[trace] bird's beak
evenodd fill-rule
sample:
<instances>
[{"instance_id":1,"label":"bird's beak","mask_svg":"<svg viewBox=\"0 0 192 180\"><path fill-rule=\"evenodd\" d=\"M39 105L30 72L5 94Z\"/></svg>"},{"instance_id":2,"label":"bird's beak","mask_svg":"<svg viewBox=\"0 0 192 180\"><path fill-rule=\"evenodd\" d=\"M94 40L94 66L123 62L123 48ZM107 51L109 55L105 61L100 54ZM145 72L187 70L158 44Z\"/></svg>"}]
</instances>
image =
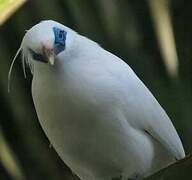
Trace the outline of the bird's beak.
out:
<instances>
[{"instance_id":1,"label":"bird's beak","mask_svg":"<svg viewBox=\"0 0 192 180\"><path fill-rule=\"evenodd\" d=\"M54 65L55 61L55 57L54 52L52 55L51 53L48 57L47 55L48 61L50 64L50 65Z\"/></svg>"},{"instance_id":2,"label":"bird's beak","mask_svg":"<svg viewBox=\"0 0 192 180\"><path fill-rule=\"evenodd\" d=\"M44 46L43 51L43 52L46 57L49 64L53 66L55 63L55 54L53 50L51 49L45 48Z\"/></svg>"}]
</instances>

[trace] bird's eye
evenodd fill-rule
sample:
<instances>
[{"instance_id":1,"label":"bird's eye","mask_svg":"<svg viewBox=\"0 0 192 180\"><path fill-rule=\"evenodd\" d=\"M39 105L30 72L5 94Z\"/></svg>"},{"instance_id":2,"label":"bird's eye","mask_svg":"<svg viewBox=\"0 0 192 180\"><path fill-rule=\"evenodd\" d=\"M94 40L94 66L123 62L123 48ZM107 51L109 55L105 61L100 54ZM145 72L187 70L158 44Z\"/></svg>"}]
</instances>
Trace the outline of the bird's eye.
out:
<instances>
[{"instance_id":1,"label":"bird's eye","mask_svg":"<svg viewBox=\"0 0 192 180\"><path fill-rule=\"evenodd\" d=\"M29 47L29 51L31 55L34 60L42 62L46 62L47 64L48 60L47 62L47 57L46 56L39 53L37 53L31 49Z\"/></svg>"},{"instance_id":2,"label":"bird's eye","mask_svg":"<svg viewBox=\"0 0 192 180\"><path fill-rule=\"evenodd\" d=\"M54 37L55 35L54 47L54 51L56 55L63 51L65 48L65 44L67 32L57 27L53 27Z\"/></svg>"}]
</instances>

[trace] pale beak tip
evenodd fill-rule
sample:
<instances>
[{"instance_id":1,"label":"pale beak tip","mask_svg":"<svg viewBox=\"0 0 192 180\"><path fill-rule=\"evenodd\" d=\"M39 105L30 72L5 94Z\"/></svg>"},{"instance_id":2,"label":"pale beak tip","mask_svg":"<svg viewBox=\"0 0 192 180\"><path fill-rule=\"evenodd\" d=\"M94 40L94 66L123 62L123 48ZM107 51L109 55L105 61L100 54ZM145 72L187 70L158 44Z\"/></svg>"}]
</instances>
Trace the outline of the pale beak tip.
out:
<instances>
[{"instance_id":1,"label":"pale beak tip","mask_svg":"<svg viewBox=\"0 0 192 180\"><path fill-rule=\"evenodd\" d=\"M43 46L43 54L46 56L47 60L48 63L53 66L55 63L55 55L53 50L49 48L48 48L45 46Z\"/></svg>"},{"instance_id":2,"label":"pale beak tip","mask_svg":"<svg viewBox=\"0 0 192 180\"><path fill-rule=\"evenodd\" d=\"M50 58L49 56L49 62L51 66L52 64L52 67L55 63L55 59L52 55Z\"/></svg>"}]
</instances>

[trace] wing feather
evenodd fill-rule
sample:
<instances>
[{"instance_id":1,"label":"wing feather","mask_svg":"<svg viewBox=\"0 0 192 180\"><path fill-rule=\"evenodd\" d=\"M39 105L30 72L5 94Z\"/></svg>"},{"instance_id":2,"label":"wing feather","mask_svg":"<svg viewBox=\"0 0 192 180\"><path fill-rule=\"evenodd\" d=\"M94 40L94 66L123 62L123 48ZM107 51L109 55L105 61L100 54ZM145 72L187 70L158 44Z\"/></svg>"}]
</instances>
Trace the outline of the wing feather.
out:
<instances>
[{"instance_id":1,"label":"wing feather","mask_svg":"<svg viewBox=\"0 0 192 180\"><path fill-rule=\"evenodd\" d=\"M172 123L170 119L164 110L149 90L137 76L129 66L120 59L112 54L108 53L108 57L106 61L105 68L111 75L113 75L119 85L119 89L118 94L121 90L121 101L123 102L127 120L128 120L131 125L139 129L147 131L154 138L164 146L176 159L180 159L185 157L185 153L180 139L175 128Z\"/></svg>"}]
</instances>

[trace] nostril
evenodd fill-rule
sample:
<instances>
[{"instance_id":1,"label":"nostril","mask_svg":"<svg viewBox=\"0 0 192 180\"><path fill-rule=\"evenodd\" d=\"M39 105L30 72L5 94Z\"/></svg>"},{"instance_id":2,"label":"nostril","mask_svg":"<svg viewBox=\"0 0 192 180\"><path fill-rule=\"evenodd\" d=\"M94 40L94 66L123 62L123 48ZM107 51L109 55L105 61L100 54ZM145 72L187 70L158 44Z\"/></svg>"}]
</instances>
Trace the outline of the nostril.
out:
<instances>
[{"instance_id":1,"label":"nostril","mask_svg":"<svg viewBox=\"0 0 192 180\"><path fill-rule=\"evenodd\" d=\"M48 48L45 46L43 46L42 49L43 54L48 57L54 53L54 50L52 48Z\"/></svg>"}]
</instances>

